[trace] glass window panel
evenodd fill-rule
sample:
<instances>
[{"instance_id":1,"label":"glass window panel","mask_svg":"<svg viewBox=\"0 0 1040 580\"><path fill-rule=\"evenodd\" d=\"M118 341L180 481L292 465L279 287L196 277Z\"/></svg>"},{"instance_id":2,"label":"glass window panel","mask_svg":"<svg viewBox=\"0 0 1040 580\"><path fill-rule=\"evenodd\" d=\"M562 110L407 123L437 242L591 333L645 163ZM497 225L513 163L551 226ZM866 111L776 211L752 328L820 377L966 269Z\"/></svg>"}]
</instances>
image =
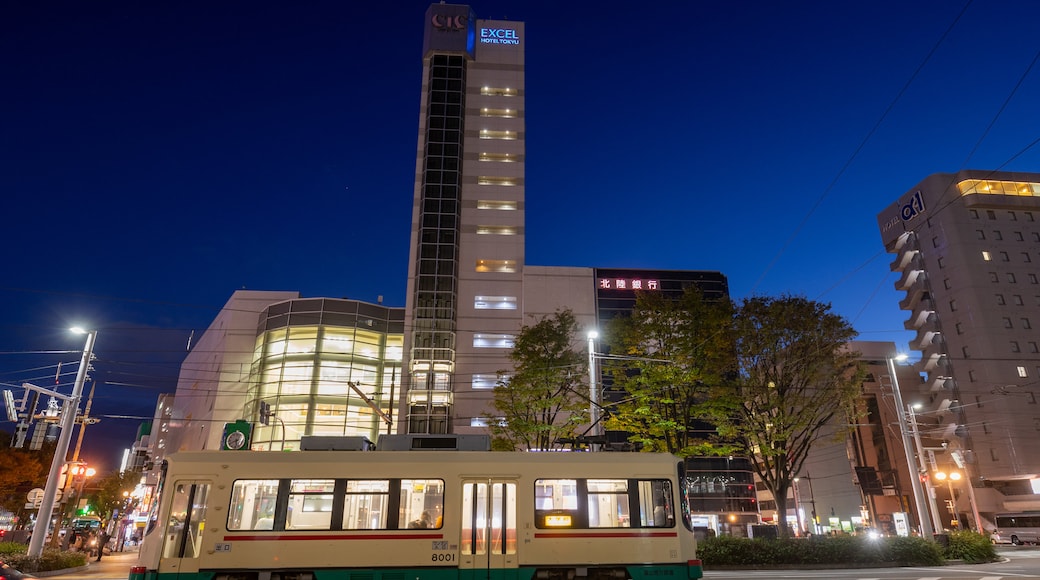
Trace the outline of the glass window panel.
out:
<instances>
[{"instance_id":1,"label":"glass window panel","mask_svg":"<svg viewBox=\"0 0 1040 580\"><path fill-rule=\"evenodd\" d=\"M433 528L440 528L442 523L444 484L443 480L437 479L402 479L401 483L400 500L400 517L398 523L400 528L420 529Z\"/></svg>"},{"instance_id":2,"label":"glass window panel","mask_svg":"<svg viewBox=\"0 0 1040 580\"><path fill-rule=\"evenodd\" d=\"M268 530L273 529L274 516L279 484L279 480L236 480L233 485L229 508L227 530Z\"/></svg>"},{"instance_id":3,"label":"glass window panel","mask_svg":"<svg viewBox=\"0 0 1040 580\"><path fill-rule=\"evenodd\" d=\"M346 529L387 529L388 516L389 486L389 480L347 480L347 484L342 527Z\"/></svg>"},{"instance_id":4,"label":"glass window panel","mask_svg":"<svg viewBox=\"0 0 1040 580\"><path fill-rule=\"evenodd\" d=\"M331 519L333 498L334 480L293 480L290 485L289 504L286 520L286 530L327 530L331 528Z\"/></svg>"},{"instance_id":5,"label":"glass window panel","mask_svg":"<svg viewBox=\"0 0 1040 580\"><path fill-rule=\"evenodd\" d=\"M674 527L674 511L671 484L669 480L644 480L638 482L640 509L640 525L644 527Z\"/></svg>"}]
</instances>

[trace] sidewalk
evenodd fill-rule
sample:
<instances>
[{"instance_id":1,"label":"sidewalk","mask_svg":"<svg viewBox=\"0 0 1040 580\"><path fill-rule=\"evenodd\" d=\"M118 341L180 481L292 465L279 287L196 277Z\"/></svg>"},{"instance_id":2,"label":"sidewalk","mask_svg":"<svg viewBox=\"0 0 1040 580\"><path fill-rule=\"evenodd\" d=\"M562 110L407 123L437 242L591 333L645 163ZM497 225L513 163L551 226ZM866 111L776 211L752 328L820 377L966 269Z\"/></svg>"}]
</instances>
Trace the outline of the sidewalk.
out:
<instances>
[{"instance_id":1,"label":"sidewalk","mask_svg":"<svg viewBox=\"0 0 1040 580\"><path fill-rule=\"evenodd\" d=\"M135 547L132 551L116 552L103 556L101 561L97 562L92 558L88 559L88 566L70 569L37 573L33 575L42 578L69 579L81 578L102 579L125 579L129 577L130 568L137 563L138 552Z\"/></svg>"}]
</instances>

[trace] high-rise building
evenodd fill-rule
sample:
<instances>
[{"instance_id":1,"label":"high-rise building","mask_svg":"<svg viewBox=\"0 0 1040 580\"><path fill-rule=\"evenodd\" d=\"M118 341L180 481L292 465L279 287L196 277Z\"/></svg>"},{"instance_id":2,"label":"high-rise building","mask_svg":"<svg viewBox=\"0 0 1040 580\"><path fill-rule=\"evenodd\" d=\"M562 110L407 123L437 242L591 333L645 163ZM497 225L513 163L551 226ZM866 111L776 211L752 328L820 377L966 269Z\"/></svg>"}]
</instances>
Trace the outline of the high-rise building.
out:
<instances>
[{"instance_id":1,"label":"high-rise building","mask_svg":"<svg viewBox=\"0 0 1040 580\"><path fill-rule=\"evenodd\" d=\"M524 47L525 39L523 22L478 20L468 5L434 4L426 11L422 86L406 306L407 398L403 406L408 420L404 429L412 433L446 433L455 431L450 423L465 427L484 410L486 400L459 398L457 386L471 382L474 374L493 376L508 365L507 355L520 322L524 252ZM460 368L470 369L466 377L459 374Z\"/></svg>"},{"instance_id":2,"label":"high-rise building","mask_svg":"<svg viewBox=\"0 0 1040 580\"><path fill-rule=\"evenodd\" d=\"M877 216L885 249L896 256L890 268L901 274L895 288L906 293L899 306L909 313L904 327L916 333L909 346L921 354L916 368L922 375L922 383L902 386L904 402L924 404L914 416L924 440L926 475L934 481L934 473L955 471L968 477L949 487L959 512L988 525L994 513L1040 509L1040 446L1032 445L1040 428L1040 335L1040 193L1040 174L967 170L952 174L934 174L917 184Z\"/></svg>"}]
</instances>

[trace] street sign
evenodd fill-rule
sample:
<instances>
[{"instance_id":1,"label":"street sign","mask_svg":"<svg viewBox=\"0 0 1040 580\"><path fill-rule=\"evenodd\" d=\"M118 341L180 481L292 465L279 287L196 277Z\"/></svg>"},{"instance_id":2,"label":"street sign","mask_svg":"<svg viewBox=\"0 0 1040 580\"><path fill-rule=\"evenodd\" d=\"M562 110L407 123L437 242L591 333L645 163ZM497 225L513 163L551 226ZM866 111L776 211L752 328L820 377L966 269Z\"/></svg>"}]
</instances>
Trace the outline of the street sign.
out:
<instances>
[{"instance_id":1,"label":"street sign","mask_svg":"<svg viewBox=\"0 0 1040 580\"><path fill-rule=\"evenodd\" d=\"M26 505L27 509L31 508L36 509L40 508L43 502L44 490L40 488L34 488L28 492L27 497L28 503ZM60 501L62 496L62 490L56 490L55 498L55 502Z\"/></svg>"}]
</instances>

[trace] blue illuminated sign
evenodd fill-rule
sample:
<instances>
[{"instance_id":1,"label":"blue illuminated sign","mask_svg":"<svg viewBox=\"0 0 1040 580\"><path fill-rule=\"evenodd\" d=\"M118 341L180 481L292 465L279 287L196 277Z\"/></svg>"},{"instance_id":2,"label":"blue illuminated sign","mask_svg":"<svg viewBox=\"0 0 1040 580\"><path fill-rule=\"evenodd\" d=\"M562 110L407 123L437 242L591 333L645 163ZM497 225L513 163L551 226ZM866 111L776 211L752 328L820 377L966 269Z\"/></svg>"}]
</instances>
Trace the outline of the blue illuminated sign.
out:
<instances>
[{"instance_id":1,"label":"blue illuminated sign","mask_svg":"<svg viewBox=\"0 0 1040 580\"><path fill-rule=\"evenodd\" d=\"M481 28L480 33L480 43L486 44L519 45L520 41L516 30L512 29L494 28Z\"/></svg>"}]
</instances>

